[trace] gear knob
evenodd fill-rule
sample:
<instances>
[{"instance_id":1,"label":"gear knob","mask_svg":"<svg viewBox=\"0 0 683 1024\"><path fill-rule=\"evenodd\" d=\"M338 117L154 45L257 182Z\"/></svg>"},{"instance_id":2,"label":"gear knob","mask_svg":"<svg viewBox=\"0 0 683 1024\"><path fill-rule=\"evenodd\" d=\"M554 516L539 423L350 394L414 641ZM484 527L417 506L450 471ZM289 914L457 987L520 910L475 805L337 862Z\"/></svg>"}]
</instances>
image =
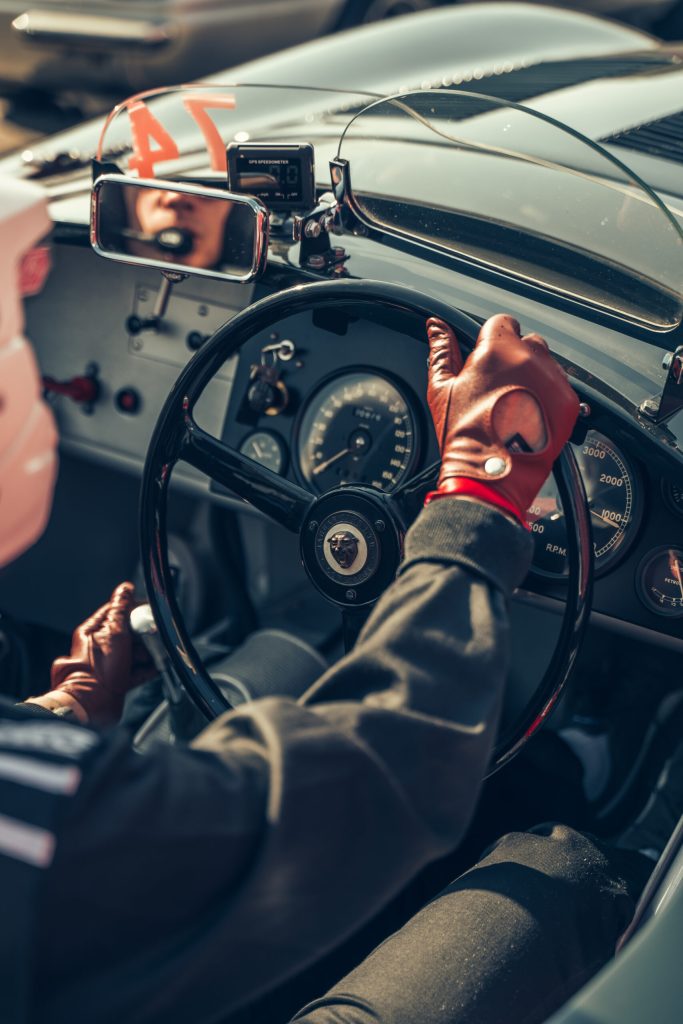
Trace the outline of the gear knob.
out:
<instances>
[{"instance_id":1,"label":"gear knob","mask_svg":"<svg viewBox=\"0 0 683 1024\"><path fill-rule=\"evenodd\" d=\"M142 641L162 679L166 697L174 704L180 700L182 695L175 678L163 644L160 638L150 604L142 604L132 610L129 620L131 631Z\"/></svg>"}]
</instances>

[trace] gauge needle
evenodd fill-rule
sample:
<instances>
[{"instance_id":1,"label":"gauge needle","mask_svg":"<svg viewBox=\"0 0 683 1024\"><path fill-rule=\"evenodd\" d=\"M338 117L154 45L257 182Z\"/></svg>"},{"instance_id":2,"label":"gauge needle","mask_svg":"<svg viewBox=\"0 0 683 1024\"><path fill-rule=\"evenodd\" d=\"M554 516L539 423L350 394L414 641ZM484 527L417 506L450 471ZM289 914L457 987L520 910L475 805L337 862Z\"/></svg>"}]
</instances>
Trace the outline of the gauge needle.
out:
<instances>
[{"instance_id":1,"label":"gauge needle","mask_svg":"<svg viewBox=\"0 0 683 1024\"><path fill-rule=\"evenodd\" d=\"M599 519L604 523L614 529L618 529L622 525L620 522L616 522L606 517L602 514L593 509L589 509L591 514Z\"/></svg>"},{"instance_id":2,"label":"gauge needle","mask_svg":"<svg viewBox=\"0 0 683 1024\"><path fill-rule=\"evenodd\" d=\"M259 445L256 441L252 441L253 445L254 451L258 459L263 459L263 452Z\"/></svg>"},{"instance_id":3,"label":"gauge needle","mask_svg":"<svg viewBox=\"0 0 683 1024\"><path fill-rule=\"evenodd\" d=\"M347 447L325 461L317 465L312 471L312 475L317 475L322 472L339 459L350 452L350 449Z\"/></svg>"},{"instance_id":4,"label":"gauge needle","mask_svg":"<svg viewBox=\"0 0 683 1024\"><path fill-rule=\"evenodd\" d=\"M683 599L683 581L680 562L674 557L670 555L670 566L672 573L678 582L681 592L681 596Z\"/></svg>"}]
</instances>

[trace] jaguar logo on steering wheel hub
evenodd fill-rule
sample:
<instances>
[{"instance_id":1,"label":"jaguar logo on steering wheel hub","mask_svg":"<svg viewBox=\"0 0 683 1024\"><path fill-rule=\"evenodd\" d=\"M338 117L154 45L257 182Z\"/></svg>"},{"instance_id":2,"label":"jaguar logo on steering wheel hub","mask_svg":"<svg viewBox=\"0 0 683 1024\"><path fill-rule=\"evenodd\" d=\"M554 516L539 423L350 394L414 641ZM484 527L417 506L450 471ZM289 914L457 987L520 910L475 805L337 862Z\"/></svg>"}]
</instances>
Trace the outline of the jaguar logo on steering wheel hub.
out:
<instances>
[{"instance_id":1,"label":"jaguar logo on steering wheel hub","mask_svg":"<svg viewBox=\"0 0 683 1024\"><path fill-rule=\"evenodd\" d=\"M359 539L351 530L342 530L334 533L327 541L332 556L335 560L341 571L346 572L355 571L355 563L359 561Z\"/></svg>"},{"instance_id":2,"label":"jaguar logo on steering wheel hub","mask_svg":"<svg viewBox=\"0 0 683 1024\"><path fill-rule=\"evenodd\" d=\"M351 584L361 584L373 575L379 562L380 554L379 541L373 528L365 517L354 512L344 510L327 516L320 524L317 530L315 540L315 554L318 565L328 577L338 583Z\"/></svg>"}]
</instances>

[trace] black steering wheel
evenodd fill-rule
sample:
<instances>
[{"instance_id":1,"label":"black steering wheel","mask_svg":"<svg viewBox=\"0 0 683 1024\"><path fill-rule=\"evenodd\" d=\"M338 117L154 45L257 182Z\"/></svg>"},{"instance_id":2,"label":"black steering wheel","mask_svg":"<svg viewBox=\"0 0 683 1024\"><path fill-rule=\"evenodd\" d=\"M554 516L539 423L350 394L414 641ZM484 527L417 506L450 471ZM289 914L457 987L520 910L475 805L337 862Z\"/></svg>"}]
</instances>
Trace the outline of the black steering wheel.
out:
<instances>
[{"instance_id":1,"label":"black steering wheel","mask_svg":"<svg viewBox=\"0 0 683 1024\"><path fill-rule=\"evenodd\" d=\"M222 364L256 334L266 331L284 317L307 311L337 310L358 317L382 310L424 320L435 314L453 326L460 342L473 347L480 326L463 312L404 287L379 282L338 280L294 287L255 303L216 331L185 367L163 406L148 449L141 490L141 548L149 599L160 635L178 679L208 720L230 708L228 702L210 676L192 645L176 600L167 555L166 513L169 482L174 465L182 460L242 498L276 522L299 535L302 561L311 580L324 596L342 610L348 648L367 612L394 578L401 556L403 534L420 510L426 492L435 486L439 465L433 464L389 494L368 487L344 486L317 496L263 467L199 428L192 415L197 401ZM537 730L555 704L572 670L588 616L592 581L592 542L583 484L571 449L567 445L553 468L567 524L569 574L563 619L555 649L542 681L494 749L490 773L503 766ZM328 557L331 537L351 533L363 553L352 574L338 571L335 561Z\"/></svg>"}]
</instances>

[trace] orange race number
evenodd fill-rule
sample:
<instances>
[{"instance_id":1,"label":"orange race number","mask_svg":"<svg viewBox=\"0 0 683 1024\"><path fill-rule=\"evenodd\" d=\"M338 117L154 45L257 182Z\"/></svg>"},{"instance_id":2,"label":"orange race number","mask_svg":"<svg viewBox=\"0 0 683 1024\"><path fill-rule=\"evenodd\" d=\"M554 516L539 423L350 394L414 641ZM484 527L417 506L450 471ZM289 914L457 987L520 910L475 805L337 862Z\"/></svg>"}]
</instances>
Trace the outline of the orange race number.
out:
<instances>
[{"instance_id":1,"label":"orange race number","mask_svg":"<svg viewBox=\"0 0 683 1024\"><path fill-rule=\"evenodd\" d=\"M183 102L184 107L196 122L205 140L210 159L212 171L227 171L227 165L226 146L215 123L207 112L208 108L233 110L236 105L234 96L206 95L201 95L193 97L188 97Z\"/></svg>"},{"instance_id":2,"label":"orange race number","mask_svg":"<svg viewBox=\"0 0 683 1024\"><path fill-rule=\"evenodd\" d=\"M143 101L137 101L128 108L131 131L133 152L129 159L129 170L137 171L140 178L153 178L155 164L162 161L177 159L180 155L176 142L155 117ZM152 148L152 141L157 145Z\"/></svg>"},{"instance_id":3,"label":"orange race number","mask_svg":"<svg viewBox=\"0 0 683 1024\"><path fill-rule=\"evenodd\" d=\"M141 99L131 104L127 111L130 120L133 152L129 159L129 169L137 172L140 177L151 178L155 177L155 165L160 162L178 159L180 155L177 143ZM236 105L235 96L210 94L190 96L183 100L183 106L196 123L205 141L212 171L228 171L225 145L217 126L208 113L208 109L234 109Z\"/></svg>"}]
</instances>

